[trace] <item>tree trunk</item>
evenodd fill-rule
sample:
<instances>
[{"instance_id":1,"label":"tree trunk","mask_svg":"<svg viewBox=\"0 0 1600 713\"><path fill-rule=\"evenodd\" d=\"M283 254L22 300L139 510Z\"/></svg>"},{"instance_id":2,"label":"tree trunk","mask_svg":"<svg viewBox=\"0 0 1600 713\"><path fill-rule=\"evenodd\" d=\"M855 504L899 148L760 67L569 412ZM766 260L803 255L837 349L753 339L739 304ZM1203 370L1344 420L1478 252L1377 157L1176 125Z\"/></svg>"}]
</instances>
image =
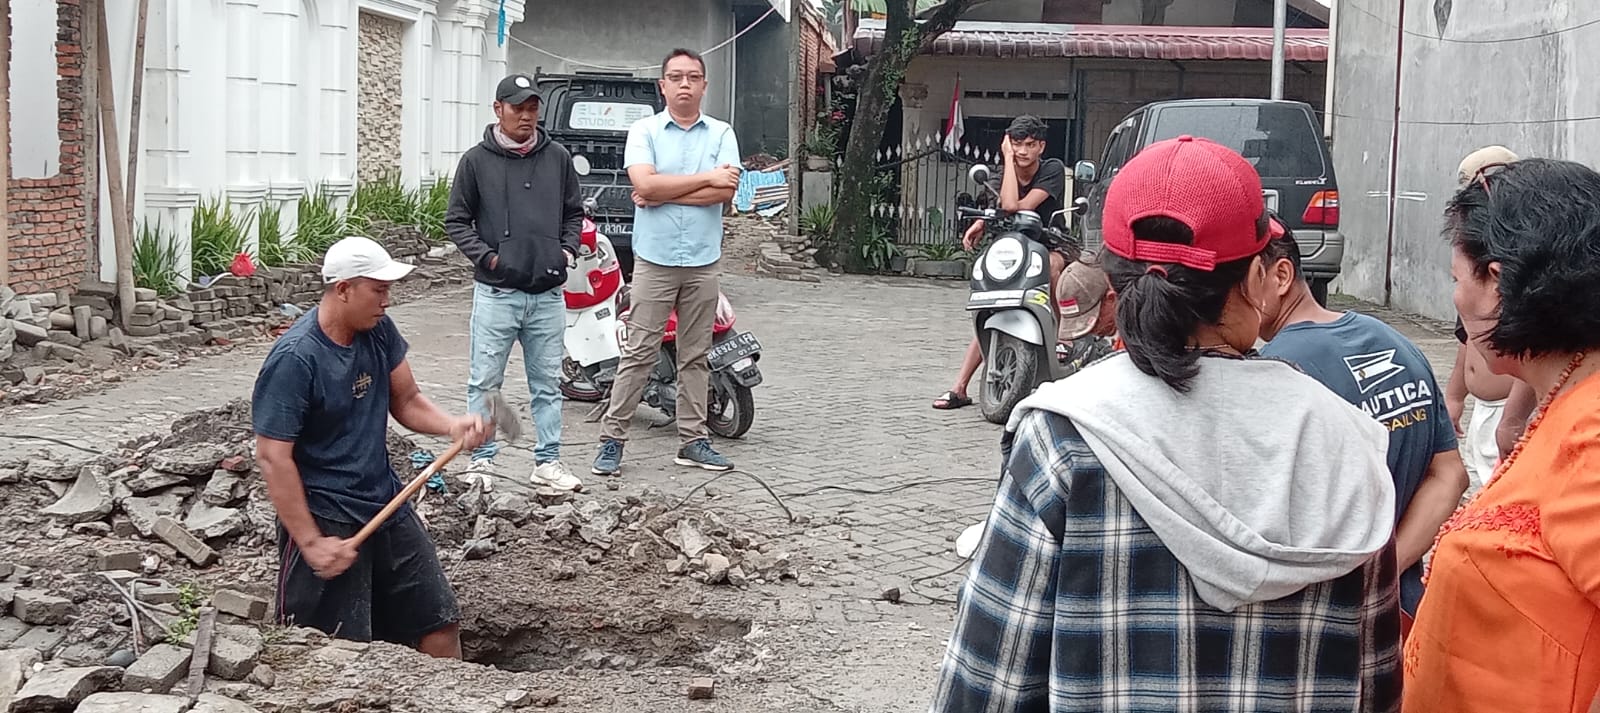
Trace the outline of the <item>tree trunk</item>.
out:
<instances>
[{"instance_id":1,"label":"tree trunk","mask_svg":"<svg viewBox=\"0 0 1600 713\"><path fill-rule=\"evenodd\" d=\"M843 158L839 166L835 194L835 219L831 240L835 260L851 272L865 271L868 267L860 247L872 234L872 205L879 198L872 189L876 165L875 154L883 138L888 115L910 63L940 35L949 30L961 14L982 0L947 0L935 8L920 24L911 14L911 0L890 0L886 5L885 34L881 48L870 57L857 92L857 102Z\"/></svg>"}]
</instances>

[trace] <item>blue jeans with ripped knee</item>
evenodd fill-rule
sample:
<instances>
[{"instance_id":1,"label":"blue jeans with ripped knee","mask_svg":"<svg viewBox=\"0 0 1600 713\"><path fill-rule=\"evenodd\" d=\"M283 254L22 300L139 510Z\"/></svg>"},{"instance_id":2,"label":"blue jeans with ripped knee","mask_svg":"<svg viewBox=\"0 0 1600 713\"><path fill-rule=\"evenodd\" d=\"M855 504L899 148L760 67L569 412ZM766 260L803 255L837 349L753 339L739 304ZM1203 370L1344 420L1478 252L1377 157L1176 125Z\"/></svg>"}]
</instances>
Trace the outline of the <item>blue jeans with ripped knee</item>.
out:
<instances>
[{"instance_id":1,"label":"blue jeans with ripped knee","mask_svg":"<svg viewBox=\"0 0 1600 713\"><path fill-rule=\"evenodd\" d=\"M535 460L541 464L559 459L562 424L562 397L559 384L564 349L565 305L560 288L536 294L475 283L470 332L470 374L467 387L469 412L486 416L488 394L501 388L513 344L520 343L531 402L530 409L536 432ZM495 457L500 445L491 439L473 451L472 459Z\"/></svg>"}]
</instances>

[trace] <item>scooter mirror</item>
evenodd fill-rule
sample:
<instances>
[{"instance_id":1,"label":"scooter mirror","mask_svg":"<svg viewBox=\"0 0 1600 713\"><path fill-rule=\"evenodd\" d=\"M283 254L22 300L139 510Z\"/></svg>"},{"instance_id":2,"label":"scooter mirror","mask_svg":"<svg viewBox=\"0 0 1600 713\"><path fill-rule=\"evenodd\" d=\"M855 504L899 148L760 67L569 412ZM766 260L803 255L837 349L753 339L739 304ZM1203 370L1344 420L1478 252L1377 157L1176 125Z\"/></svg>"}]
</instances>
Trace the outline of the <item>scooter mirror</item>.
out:
<instances>
[{"instance_id":1,"label":"scooter mirror","mask_svg":"<svg viewBox=\"0 0 1600 713\"><path fill-rule=\"evenodd\" d=\"M1078 215L1082 215L1086 214L1089 207L1089 201L1084 197L1081 196L1074 199L1073 205L1071 212Z\"/></svg>"},{"instance_id":2,"label":"scooter mirror","mask_svg":"<svg viewBox=\"0 0 1600 713\"><path fill-rule=\"evenodd\" d=\"M990 169L985 165L980 163L972 166L969 171L969 177L974 183L986 186L990 176Z\"/></svg>"},{"instance_id":3,"label":"scooter mirror","mask_svg":"<svg viewBox=\"0 0 1600 713\"><path fill-rule=\"evenodd\" d=\"M575 172L581 176L587 176L591 171L591 166L587 158L582 155L573 155L572 162Z\"/></svg>"},{"instance_id":4,"label":"scooter mirror","mask_svg":"<svg viewBox=\"0 0 1600 713\"><path fill-rule=\"evenodd\" d=\"M1061 229L1066 229L1068 226L1067 216L1070 211L1064 209L1053 212L1050 216L1047 225L1049 227Z\"/></svg>"},{"instance_id":5,"label":"scooter mirror","mask_svg":"<svg viewBox=\"0 0 1600 713\"><path fill-rule=\"evenodd\" d=\"M593 215L598 209L598 200L593 196L585 197L582 204L586 214Z\"/></svg>"}]
</instances>

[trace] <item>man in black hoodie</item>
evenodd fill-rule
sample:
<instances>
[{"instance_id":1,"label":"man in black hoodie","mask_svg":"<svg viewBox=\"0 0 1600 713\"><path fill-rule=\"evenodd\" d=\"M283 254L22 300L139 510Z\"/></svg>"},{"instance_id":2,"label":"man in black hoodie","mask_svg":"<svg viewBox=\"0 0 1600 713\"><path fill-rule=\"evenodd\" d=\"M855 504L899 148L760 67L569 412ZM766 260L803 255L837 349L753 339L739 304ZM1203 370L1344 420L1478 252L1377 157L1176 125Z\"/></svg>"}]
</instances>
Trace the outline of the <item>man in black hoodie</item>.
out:
<instances>
[{"instance_id":1,"label":"man in black hoodie","mask_svg":"<svg viewBox=\"0 0 1600 713\"><path fill-rule=\"evenodd\" d=\"M583 215L578 177L568 150L537 130L541 99L530 76L515 73L499 82L493 107L499 122L486 127L483 141L463 154L454 177L445 225L451 239L476 268L470 342L469 411L484 415L488 394L501 388L512 345L520 341L536 431L534 484L565 490L581 489L581 482L559 459L562 399L558 382L564 350L565 307L561 288L578 249ZM490 489L498 444L491 440L474 450L468 478Z\"/></svg>"}]
</instances>

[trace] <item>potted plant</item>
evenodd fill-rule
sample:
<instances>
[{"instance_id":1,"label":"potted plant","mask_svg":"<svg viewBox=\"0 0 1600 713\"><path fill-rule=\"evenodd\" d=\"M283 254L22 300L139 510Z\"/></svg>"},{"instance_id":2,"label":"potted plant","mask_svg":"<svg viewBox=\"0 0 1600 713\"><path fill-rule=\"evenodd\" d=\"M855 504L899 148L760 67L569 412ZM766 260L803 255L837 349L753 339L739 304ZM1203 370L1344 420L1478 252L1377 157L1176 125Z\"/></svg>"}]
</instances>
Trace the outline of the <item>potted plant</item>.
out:
<instances>
[{"instance_id":1,"label":"potted plant","mask_svg":"<svg viewBox=\"0 0 1600 713\"><path fill-rule=\"evenodd\" d=\"M914 263L914 274L931 277L962 277L967 274L969 263L966 259L966 252L961 246L947 243L939 243L921 247L921 258Z\"/></svg>"}]
</instances>

